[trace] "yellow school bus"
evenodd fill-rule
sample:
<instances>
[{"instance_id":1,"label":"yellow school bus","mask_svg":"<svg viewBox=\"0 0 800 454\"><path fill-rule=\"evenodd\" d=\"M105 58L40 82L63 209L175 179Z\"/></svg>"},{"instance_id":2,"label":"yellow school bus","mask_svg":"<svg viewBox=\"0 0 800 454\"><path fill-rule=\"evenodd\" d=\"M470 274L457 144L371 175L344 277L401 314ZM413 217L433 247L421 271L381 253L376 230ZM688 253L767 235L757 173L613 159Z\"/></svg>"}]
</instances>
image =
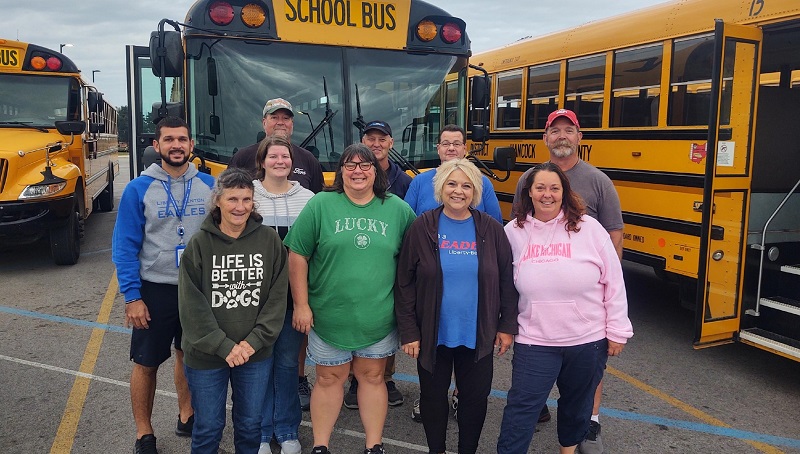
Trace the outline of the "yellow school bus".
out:
<instances>
[{"instance_id":1,"label":"yellow school bus","mask_svg":"<svg viewBox=\"0 0 800 454\"><path fill-rule=\"evenodd\" d=\"M84 233L84 223L93 210L110 211L114 206L113 180L119 169L117 158L117 111L103 100L101 93L81 78L80 72L73 62L61 53L36 45L0 38L0 247L30 243L48 235L54 262L60 265L70 265L79 261L80 243Z\"/></svg>"},{"instance_id":2,"label":"yellow school bus","mask_svg":"<svg viewBox=\"0 0 800 454\"><path fill-rule=\"evenodd\" d=\"M800 3L793 0L680 0L662 4L544 36L524 40L472 57L471 62L487 73L472 72L473 80L490 79L491 95L471 102L470 121L478 126L471 138L486 140L482 153L489 166L488 151L511 147L518 161L510 180L495 185L507 218L518 178L528 167L550 159L541 137L548 114L561 107L576 111L583 131L579 156L602 170L613 180L621 201L624 221L624 258L651 266L660 274L681 284L682 300L696 309L695 347L703 347L737 340L800 361L800 267L800 198L797 189L800 178L800 83Z\"/></svg>"},{"instance_id":3,"label":"yellow school bus","mask_svg":"<svg viewBox=\"0 0 800 454\"><path fill-rule=\"evenodd\" d=\"M293 143L305 147L317 156L329 182L343 147L359 141L363 122L381 118L392 126L395 149L391 159L417 168L434 167L439 163L435 145L441 126L448 123L465 124L466 78L470 44L463 21L426 2L415 0L376 2L361 0L310 0L236 1L200 0L190 8L183 22L164 19L151 37L150 47L127 46L131 117L131 175L141 172L144 148L152 143L153 120L171 112L186 117L196 143L195 162L215 175L224 168L237 150L263 138L262 110L267 99L283 97L295 108Z\"/></svg>"}]
</instances>

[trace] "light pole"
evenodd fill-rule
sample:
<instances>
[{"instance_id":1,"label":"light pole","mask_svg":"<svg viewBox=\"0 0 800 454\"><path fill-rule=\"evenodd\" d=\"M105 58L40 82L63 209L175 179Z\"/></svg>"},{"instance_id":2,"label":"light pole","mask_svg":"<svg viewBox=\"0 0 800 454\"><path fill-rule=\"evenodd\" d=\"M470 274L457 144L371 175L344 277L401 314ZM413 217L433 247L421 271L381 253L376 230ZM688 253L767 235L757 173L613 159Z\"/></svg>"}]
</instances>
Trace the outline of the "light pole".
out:
<instances>
[{"instance_id":1,"label":"light pole","mask_svg":"<svg viewBox=\"0 0 800 454\"><path fill-rule=\"evenodd\" d=\"M95 73L102 72L99 70L92 70L92 83L95 83Z\"/></svg>"},{"instance_id":2,"label":"light pole","mask_svg":"<svg viewBox=\"0 0 800 454\"><path fill-rule=\"evenodd\" d=\"M73 47L73 44L67 43L62 43L64 44L60 44L60 53L63 53L63 48L66 47Z\"/></svg>"}]
</instances>

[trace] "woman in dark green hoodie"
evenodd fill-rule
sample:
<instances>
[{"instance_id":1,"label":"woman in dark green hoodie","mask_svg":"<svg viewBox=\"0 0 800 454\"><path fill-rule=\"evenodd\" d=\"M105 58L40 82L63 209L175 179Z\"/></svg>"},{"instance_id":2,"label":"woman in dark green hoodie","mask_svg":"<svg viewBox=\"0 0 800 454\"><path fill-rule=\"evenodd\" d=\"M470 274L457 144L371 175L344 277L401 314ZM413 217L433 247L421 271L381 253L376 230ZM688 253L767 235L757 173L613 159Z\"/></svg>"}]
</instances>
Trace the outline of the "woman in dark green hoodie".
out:
<instances>
[{"instance_id":1,"label":"woman in dark green hoodie","mask_svg":"<svg viewBox=\"0 0 800 454\"><path fill-rule=\"evenodd\" d=\"M225 407L229 381L232 390L235 453L256 453L259 449L262 408L272 361L272 349L283 325L288 287L287 254L277 233L261 223L262 218L254 209L253 199L254 189L250 173L239 169L226 169L218 178L212 194L210 215L204 221L199 232L192 237L180 259L179 290L179 314L183 329L182 345L186 372L195 412L195 422L192 438L192 454L217 453L226 419Z\"/></svg>"}]
</instances>

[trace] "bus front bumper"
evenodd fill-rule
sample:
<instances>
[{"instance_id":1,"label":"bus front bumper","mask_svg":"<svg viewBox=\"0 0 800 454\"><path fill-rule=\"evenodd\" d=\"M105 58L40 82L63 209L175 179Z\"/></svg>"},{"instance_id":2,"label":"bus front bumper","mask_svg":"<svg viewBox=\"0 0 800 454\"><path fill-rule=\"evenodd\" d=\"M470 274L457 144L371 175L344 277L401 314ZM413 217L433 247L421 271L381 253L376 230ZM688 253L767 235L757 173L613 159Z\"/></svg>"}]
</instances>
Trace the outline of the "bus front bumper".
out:
<instances>
[{"instance_id":1,"label":"bus front bumper","mask_svg":"<svg viewBox=\"0 0 800 454\"><path fill-rule=\"evenodd\" d=\"M0 242L7 244L13 244L17 242L24 242L37 239L50 229L65 224L72 212L74 204L74 195L65 198L35 201L16 202L0 202Z\"/></svg>"}]
</instances>

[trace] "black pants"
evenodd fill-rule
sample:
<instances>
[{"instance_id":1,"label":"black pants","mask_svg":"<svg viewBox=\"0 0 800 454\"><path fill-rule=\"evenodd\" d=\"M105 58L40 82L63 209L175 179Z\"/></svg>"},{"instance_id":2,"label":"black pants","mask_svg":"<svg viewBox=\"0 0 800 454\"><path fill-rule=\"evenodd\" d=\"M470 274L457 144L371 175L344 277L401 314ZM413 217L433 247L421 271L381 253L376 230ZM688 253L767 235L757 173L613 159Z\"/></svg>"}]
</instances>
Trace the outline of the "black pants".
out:
<instances>
[{"instance_id":1,"label":"black pants","mask_svg":"<svg viewBox=\"0 0 800 454\"><path fill-rule=\"evenodd\" d=\"M493 358L491 353L475 363L475 350L464 347L450 348L438 345L433 373L417 365L420 384L420 411L429 449L433 453L442 453L446 451L446 435L449 411L448 394L452 374L454 369L457 384L459 401L457 422L459 430L458 453L463 454L472 454L476 453L480 436L487 412L488 397L490 393L493 375Z\"/></svg>"}]
</instances>

